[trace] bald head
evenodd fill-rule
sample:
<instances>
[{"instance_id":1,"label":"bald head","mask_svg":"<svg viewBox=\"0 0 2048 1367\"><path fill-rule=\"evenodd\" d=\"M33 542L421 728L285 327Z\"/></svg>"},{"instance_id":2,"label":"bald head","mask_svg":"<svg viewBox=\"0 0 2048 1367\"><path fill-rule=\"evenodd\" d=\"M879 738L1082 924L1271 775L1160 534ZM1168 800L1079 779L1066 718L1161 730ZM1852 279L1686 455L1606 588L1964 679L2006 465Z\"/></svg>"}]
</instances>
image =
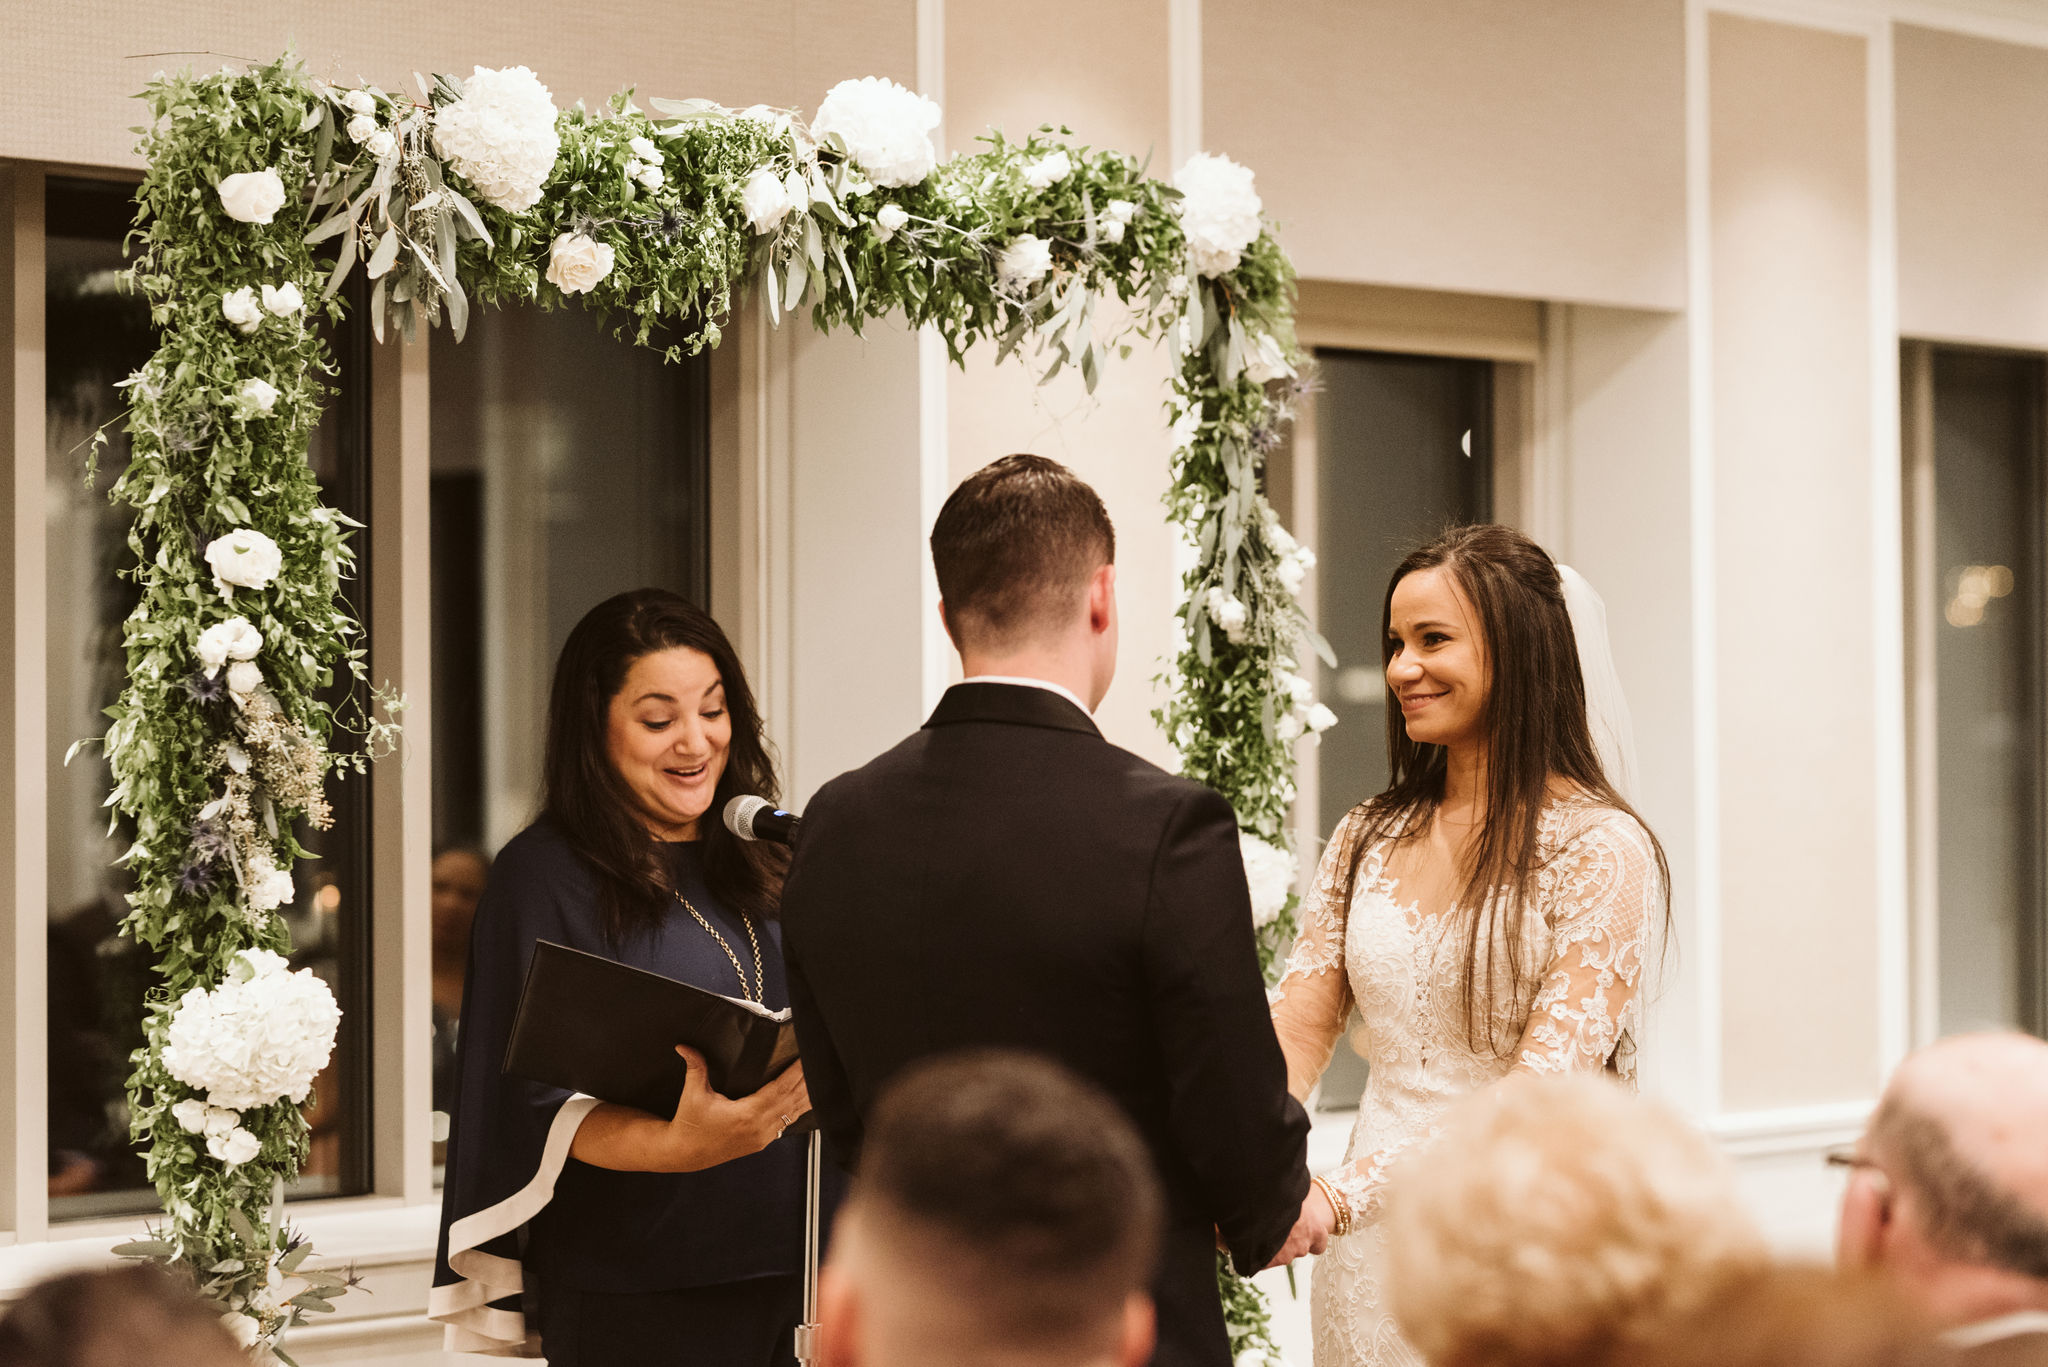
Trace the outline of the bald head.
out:
<instances>
[{"instance_id":1,"label":"bald head","mask_svg":"<svg viewBox=\"0 0 2048 1367\"><path fill-rule=\"evenodd\" d=\"M1887 1267L1946 1319L1963 1322L1999 1310L2048 1307L2048 1143L2048 1043L2011 1032L1951 1037L1912 1055L1897 1070L1869 1124L1862 1149L1869 1166L1852 1177L1844 1202L1843 1247L1845 1260Z\"/></svg>"}]
</instances>

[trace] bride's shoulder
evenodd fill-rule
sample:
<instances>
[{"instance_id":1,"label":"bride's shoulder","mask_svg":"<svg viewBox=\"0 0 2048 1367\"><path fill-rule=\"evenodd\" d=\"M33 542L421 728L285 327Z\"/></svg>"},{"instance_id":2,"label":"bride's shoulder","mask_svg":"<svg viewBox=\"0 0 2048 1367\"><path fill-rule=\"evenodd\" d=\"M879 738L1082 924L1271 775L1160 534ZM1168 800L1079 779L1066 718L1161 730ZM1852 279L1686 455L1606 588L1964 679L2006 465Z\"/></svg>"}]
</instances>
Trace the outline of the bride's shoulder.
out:
<instances>
[{"instance_id":1,"label":"bride's shoulder","mask_svg":"<svg viewBox=\"0 0 2048 1367\"><path fill-rule=\"evenodd\" d=\"M1651 841L1650 831L1634 813L1606 798L1563 780L1553 780L1546 802L1543 823L1553 849L1562 850L1590 839L1647 847Z\"/></svg>"}]
</instances>

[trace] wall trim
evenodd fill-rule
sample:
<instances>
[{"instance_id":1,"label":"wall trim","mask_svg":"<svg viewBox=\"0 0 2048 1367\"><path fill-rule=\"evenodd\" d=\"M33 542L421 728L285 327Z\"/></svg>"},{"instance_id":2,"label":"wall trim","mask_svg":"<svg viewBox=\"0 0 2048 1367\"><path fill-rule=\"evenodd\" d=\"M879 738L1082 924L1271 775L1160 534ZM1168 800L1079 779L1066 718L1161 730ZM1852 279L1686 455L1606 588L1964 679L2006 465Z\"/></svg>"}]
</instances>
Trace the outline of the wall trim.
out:
<instances>
[{"instance_id":1,"label":"wall trim","mask_svg":"<svg viewBox=\"0 0 2048 1367\"><path fill-rule=\"evenodd\" d=\"M1707 1125L1708 1132L1732 1158L1743 1159L1784 1156L1817 1151L1855 1140L1861 1133L1876 1103L1862 1100L1731 1113L1715 1117Z\"/></svg>"},{"instance_id":2,"label":"wall trim","mask_svg":"<svg viewBox=\"0 0 2048 1367\"><path fill-rule=\"evenodd\" d=\"M1164 170L1169 178L1189 157L1203 150L1204 74L1201 0L1168 0L1169 113L1169 150L1171 165Z\"/></svg>"}]
</instances>

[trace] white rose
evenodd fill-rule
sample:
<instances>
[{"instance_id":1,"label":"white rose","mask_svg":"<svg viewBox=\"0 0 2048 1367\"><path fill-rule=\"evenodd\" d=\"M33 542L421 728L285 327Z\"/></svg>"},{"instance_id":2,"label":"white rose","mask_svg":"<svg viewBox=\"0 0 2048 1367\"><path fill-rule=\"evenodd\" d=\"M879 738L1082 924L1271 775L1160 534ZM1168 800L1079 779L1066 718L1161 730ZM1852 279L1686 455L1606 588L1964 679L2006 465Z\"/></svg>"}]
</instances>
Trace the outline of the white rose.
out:
<instances>
[{"instance_id":1,"label":"white rose","mask_svg":"<svg viewBox=\"0 0 2048 1367\"><path fill-rule=\"evenodd\" d=\"M262 1326L256 1318L240 1311L232 1311L220 1316L221 1323L237 1345L243 1348L253 1347L262 1336Z\"/></svg>"},{"instance_id":2,"label":"white rose","mask_svg":"<svg viewBox=\"0 0 2048 1367\"><path fill-rule=\"evenodd\" d=\"M566 295L588 292L611 273L615 262L615 251L611 246L580 233L558 235L551 249L546 278Z\"/></svg>"},{"instance_id":3,"label":"white rose","mask_svg":"<svg viewBox=\"0 0 2048 1367\"><path fill-rule=\"evenodd\" d=\"M1127 225L1134 219L1139 206L1133 201L1117 199L1109 201L1105 206L1104 212L1110 218L1121 224Z\"/></svg>"},{"instance_id":4,"label":"white rose","mask_svg":"<svg viewBox=\"0 0 2048 1367\"><path fill-rule=\"evenodd\" d=\"M876 237L885 243L910 223L910 214L898 204L890 203L882 206L876 215L873 230Z\"/></svg>"},{"instance_id":5,"label":"white rose","mask_svg":"<svg viewBox=\"0 0 2048 1367\"><path fill-rule=\"evenodd\" d=\"M207 1113L213 1109L197 1098L189 1098L176 1103L171 1109L173 1117L186 1133L197 1134L204 1132Z\"/></svg>"},{"instance_id":6,"label":"white rose","mask_svg":"<svg viewBox=\"0 0 2048 1367\"><path fill-rule=\"evenodd\" d=\"M244 286L222 296L222 312L225 319L245 334L256 332L263 319L263 312L257 301L256 291L252 287Z\"/></svg>"},{"instance_id":7,"label":"white rose","mask_svg":"<svg viewBox=\"0 0 2048 1367\"><path fill-rule=\"evenodd\" d=\"M1312 705L1307 711L1303 722L1310 733L1320 733L1329 729L1337 724L1338 719L1333 711L1323 703L1318 702Z\"/></svg>"},{"instance_id":8,"label":"white rose","mask_svg":"<svg viewBox=\"0 0 2048 1367\"><path fill-rule=\"evenodd\" d=\"M377 111L377 102L375 97L366 90L351 90L343 96L342 102L351 113L357 115L371 115Z\"/></svg>"},{"instance_id":9,"label":"white rose","mask_svg":"<svg viewBox=\"0 0 2048 1367\"><path fill-rule=\"evenodd\" d=\"M889 80L873 77L840 82L825 96L810 127L819 139L835 133L842 139L852 160L878 185L894 188L917 184L928 176L938 160L930 135L942 118L936 103Z\"/></svg>"},{"instance_id":10,"label":"white rose","mask_svg":"<svg viewBox=\"0 0 2048 1367\"><path fill-rule=\"evenodd\" d=\"M635 157L643 162L658 165L664 162L664 155L650 138L643 136L635 136L628 142L629 149Z\"/></svg>"},{"instance_id":11,"label":"white rose","mask_svg":"<svg viewBox=\"0 0 2048 1367\"><path fill-rule=\"evenodd\" d=\"M1025 182L1034 189L1047 189L1065 179L1072 173L1072 163L1065 150L1056 150L1024 164L1022 171Z\"/></svg>"},{"instance_id":12,"label":"white rose","mask_svg":"<svg viewBox=\"0 0 2048 1367\"><path fill-rule=\"evenodd\" d=\"M560 149L551 94L530 70L522 66L503 69L476 68L465 82L463 98L440 107L434 114L434 146L454 171L473 184L487 202L511 212L524 212L537 204Z\"/></svg>"},{"instance_id":13,"label":"white rose","mask_svg":"<svg viewBox=\"0 0 2048 1367\"><path fill-rule=\"evenodd\" d=\"M259 171L239 173L228 176L219 182L217 189L224 211L231 217L239 221L257 224L270 224L276 212L284 204L286 196L282 181L275 169L265 168Z\"/></svg>"},{"instance_id":14,"label":"white rose","mask_svg":"<svg viewBox=\"0 0 2048 1367\"><path fill-rule=\"evenodd\" d=\"M1243 251L1259 238L1262 203L1254 188L1253 172L1224 156L1203 153L1192 156L1174 177L1174 184L1182 193L1178 211L1198 274L1209 278L1226 273L1238 266Z\"/></svg>"},{"instance_id":15,"label":"white rose","mask_svg":"<svg viewBox=\"0 0 2048 1367\"><path fill-rule=\"evenodd\" d=\"M260 590L271 583L281 571L282 555L277 543L263 533L249 529L239 529L209 543L203 555L212 570L217 588L231 600L235 586Z\"/></svg>"},{"instance_id":16,"label":"white rose","mask_svg":"<svg viewBox=\"0 0 2048 1367\"><path fill-rule=\"evenodd\" d=\"M1297 372L1288 362L1280 342L1271 333L1262 333L1257 338L1246 361L1246 374L1253 382L1261 384L1292 376Z\"/></svg>"},{"instance_id":17,"label":"white rose","mask_svg":"<svg viewBox=\"0 0 2048 1367\"><path fill-rule=\"evenodd\" d=\"M1241 643L1245 640L1248 609L1242 601L1227 592L1220 586L1213 586L1207 591L1204 602L1208 614L1217 627L1223 630L1230 643Z\"/></svg>"},{"instance_id":18,"label":"white rose","mask_svg":"<svg viewBox=\"0 0 2048 1367\"><path fill-rule=\"evenodd\" d=\"M665 181L664 169L657 165L645 165L636 173L635 178L643 188L650 191L659 189Z\"/></svg>"},{"instance_id":19,"label":"white rose","mask_svg":"<svg viewBox=\"0 0 2048 1367\"><path fill-rule=\"evenodd\" d=\"M278 389L262 378L250 378L242 383L236 395L244 405L255 412L268 413L273 410L280 393Z\"/></svg>"},{"instance_id":20,"label":"white rose","mask_svg":"<svg viewBox=\"0 0 2048 1367\"><path fill-rule=\"evenodd\" d=\"M213 677L220 667L230 661L249 661L262 650L263 639L260 633L245 617L238 616L208 627L199 636L195 650L209 678Z\"/></svg>"},{"instance_id":21,"label":"white rose","mask_svg":"<svg viewBox=\"0 0 2048 1367\"><path fill-rule=\"evenodd\" d=\"M1096 232L1098 240L1111 245L1122 242L1126 233L1126 224L1113 218L1099 218L1096 224Z\"/></svg>"},{"instance_id":22,"label":"white rose","mask_svg":"<svg viewBox=\"0 0 2048 1367\"><path fill-rule=\"evenodd\" d=\"M1007 245L998 258L998 274L1000 283L1007 288L1027 287L1043 279L1051 269L1051 243L1027 233L1019 236Z\"/></svg>"},{"instance_id":23,"label":"white rose","mask_svg":"<svg viewBox=\"0 0 2048 1367\"><path fill-rule=\"evenodd\" d=\"M261 1152L261 1144L251 1132L237 1125L224 1136L208 1136L207 1149L211 1156L221 1161L228 1167L234 1167L254 1159Z\"/></svg>"},{"instance_id":24,"label":"white rose","mask_svg":"<svg viewBox=\"0 0 2048 1367\"><path fill-rule=\"evenodd\" d=\"M756 233L768 233L778 228L790 212L792 207L781 178L771 168L763 167L753 172L742 187L741 204L749 224Z\"/></svg>"},{"instance_id":25,"label":"white rose","mask_svg":"<svg viewBox=\"0 0 2048 1367\"><path fill-rule=\"evenodd\" d=\"M288 281L283 286L274 287L266 283L261 290L262 307L274 316L285 317L302 311L305 306L303 296L297 285Z\"/></svg>"},{"instance_id":26,"label":"white rose","mask_svg":"<svg viewBox=\"0 0 2048 1367\"><path fill-rule=\"evenodd\" d=\"M379 130L378 120L368 114L358 114L347 122L345 131L349 139L359 144L364 143Z\"/></svg>"},{"instance_id":27,"label":"white rose","mask_svg":"<svg viewBox=\"0 0 2048 1367\"><path fill-rule=\"evenodd\" d=\"M202 1132L210 1138L224 1137L238 1127L240 1122L240 1113L235 1110L209 1104L204 1107L205 1113L202 1125Z\"/></svg>"},{"instance_id":28,"label":"white rose","mask_svg":"<svg viewBox=\"0 0 2048 1367\"><path fill-rule=\"evenodd\" d=\"M372 157L381 163L388 161L395 155L398 149L397 138L389 131L380 129L363 144Z\"/></svg>"},{"instance_id":29,"label":"white rose","mask_svg":"<svg viewBox=\"0 0 2048 1367\"><path fill-rule=\"evenodd\" d=\"M1245 867L1255 927L1268 925L1278 917L1292 894L1298 866L1295 855L1248 832L1240 831L1240 850Z\"/></svg>"},{"instance_id":30,"label":"white rose","mask_svg":"<svg viewBox=\"0 0 2048 1367\"><path fill-rule=\"evenodd\" d=\"M230 692L238 701L245 700L262 685L263 677L260 667L252 661L244 659L233 664L227 669L226 680Z\"/></svg>"}]
</instances>

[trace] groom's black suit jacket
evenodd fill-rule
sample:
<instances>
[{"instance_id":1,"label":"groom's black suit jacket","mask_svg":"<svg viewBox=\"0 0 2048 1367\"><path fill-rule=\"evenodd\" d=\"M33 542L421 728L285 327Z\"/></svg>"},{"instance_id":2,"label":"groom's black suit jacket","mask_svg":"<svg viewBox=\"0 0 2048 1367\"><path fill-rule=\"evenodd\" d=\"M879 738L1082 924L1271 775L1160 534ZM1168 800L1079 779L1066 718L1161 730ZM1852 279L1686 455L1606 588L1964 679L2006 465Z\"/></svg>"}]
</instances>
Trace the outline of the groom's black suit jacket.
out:
<instances>
[{"instance_id":1,"label":"groom's black suit jacket","mask_svg":"<svg viewBox=\"0 0 2048 1367\"><path fill-rule=\"evenodd\" d=\"M1127 1111L1148 1143L1163 1181L1168 1222L1157 1280L1160 1367L1225 1366L1230 1360L1213 1273L1218 1229L1241 1269L1261 1268L1283 1245L1307 1191L1305 1113L1290 1096L1260 977L1236 823L1224 798L1105 742L1086 713L1055 692L1022 685L969 682L950 689L923 729L872 762L827 784L810 803L781 904L791 998L811 1100L842 1155L856 1153L864 1115L886 1083L910 1062L965 1047L1010 1046L1047 1054L1100 1085Z\"/></svg>"}]
</instances>

